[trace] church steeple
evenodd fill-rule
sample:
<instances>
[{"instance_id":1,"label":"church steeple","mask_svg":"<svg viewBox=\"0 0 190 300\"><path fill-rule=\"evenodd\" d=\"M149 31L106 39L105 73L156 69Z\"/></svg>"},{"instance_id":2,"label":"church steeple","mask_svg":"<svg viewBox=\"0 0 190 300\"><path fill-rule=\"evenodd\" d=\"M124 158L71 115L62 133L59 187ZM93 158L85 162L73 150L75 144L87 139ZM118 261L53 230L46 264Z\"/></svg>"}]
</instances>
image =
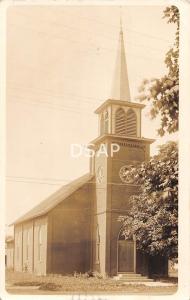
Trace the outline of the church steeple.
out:
<instances>
[{"instance_id":1,"label":"church steeple","mask_svg":"<svg viewBox=\"0 0 190 300\"><path fill-rule=\"evenodd\" d=\"M125 53L125 49L123 33L122 24L120 18L120 28L119 43L118 47L117 56L114 73L112 85L111 95L110 99L118 100L131 101L130 94L129 82L128 77L127 65Z\"/></svg>"},{"instance_id":2,"label":"church steeple","mask_svg":"<svg viewBox=\"0 0 190 300\"><path fill-rule=\"evenodd\" d=\"M141 111L144 107L144 105L140 103L131 102L129 83L126 59L123 33L121 21L120 22L120 29L119 44L115 69L112 88L112 93L110 98L103 103L97 108L95 112L99 115L99 136L102 137L105 135L121 136L127 138L141 138Z\"/></svg>"}]
</instances>

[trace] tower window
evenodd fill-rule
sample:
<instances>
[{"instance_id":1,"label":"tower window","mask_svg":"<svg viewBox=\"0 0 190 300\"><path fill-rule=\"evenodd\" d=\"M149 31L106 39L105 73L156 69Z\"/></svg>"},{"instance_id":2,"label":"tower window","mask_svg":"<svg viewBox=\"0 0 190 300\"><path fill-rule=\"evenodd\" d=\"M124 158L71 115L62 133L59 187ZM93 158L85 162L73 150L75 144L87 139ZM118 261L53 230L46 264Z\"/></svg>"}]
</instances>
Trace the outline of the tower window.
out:
<instances>
[{"instance_id":1,"label":"tower window","mask_svg":"<svg viewBox=\"0 0 190 300\"><path fill-rule=\"evenodd\" d=\"M109 121L109 115L107 111L106 111L101 115L100 124L100 132L101 136L102 134L106 134L108 133Z\"/></svg>"},{"instance_id":2,"label":"tower window","mask_svg":"<svg viewBox=\"0 0 190 300\"><path fill-rule=\"evenodd\" d=\"M100 121L100 133L101 135L104 134L104 117L102 113Z\"/></svg>"},{"instance_id":3,"label":"tower window","mask_svg":"<svg viewBox=\"0 0 190 300\"><path fill-rule=\"evenodd\" d=\"M133 137L137 136L137 121L136 112L135 114L134 110L130 109L127 111L126 118L127 127L126 130L126 135L129 136L133 136Z\"/></svg>"},{"instance_id":4,"label":"tower window","mask_svg":"<svg viewBox=\"0 0 190 300\"><path fill-rule=\"evenodd\" d=\"M126 118L125 111L121 108L120 108L116 111L115 118L115 133L119 135L126 135Z\"/></svg>"},{"instance_id":5,"label":"tower window","mask_svg":"<svg viewBox=\"0 0 190 300\"><path fill-rule=\"evenodd\" d=\"M107 110L104 115L104 132L107 133L108 133L109 118L108 112Z\"/></svg>"}]
</instances>

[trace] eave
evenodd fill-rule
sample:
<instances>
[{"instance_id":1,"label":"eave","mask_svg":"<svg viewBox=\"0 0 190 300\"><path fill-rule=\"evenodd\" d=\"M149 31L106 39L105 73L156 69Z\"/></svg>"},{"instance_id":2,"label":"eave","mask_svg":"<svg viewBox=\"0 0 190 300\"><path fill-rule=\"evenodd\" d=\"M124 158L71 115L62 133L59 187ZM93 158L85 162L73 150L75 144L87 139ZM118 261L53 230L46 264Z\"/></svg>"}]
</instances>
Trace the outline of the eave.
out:
<instances>
[{"instance_id":1,"label":"eave","mask_svg":"<svg viewBox=\"0 0 190 300\"><path fill-rule=\"evenodd\" d=\"M132 142L138 142L142 143L151 144L155 141L155 139L151 139L142 137L134 137L124 136L112 134L105 134L98 137L90 142L90 145L97 145L105 141L106 140L114 139L114 140L127 142L127 141Z\"/></svg>"}]
</instances>

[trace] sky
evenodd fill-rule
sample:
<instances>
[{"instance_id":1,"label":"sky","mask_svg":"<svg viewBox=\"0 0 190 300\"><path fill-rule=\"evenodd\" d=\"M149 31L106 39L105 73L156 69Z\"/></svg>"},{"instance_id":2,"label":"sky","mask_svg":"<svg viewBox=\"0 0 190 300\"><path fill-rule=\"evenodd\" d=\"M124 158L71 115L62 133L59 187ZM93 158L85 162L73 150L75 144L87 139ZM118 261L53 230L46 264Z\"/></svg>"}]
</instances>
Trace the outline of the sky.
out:
<instances>
[{"instance_id":1,"label":"sky","mask_svg":"<svg viewBox=\"0 0 190 300\"><path fill-rule=\"evenodd\" d=\"M6 224L8 225L63 185L87 172L89 167L88 159L84 157L72 158L70 154L70 143L87 144L98 136L98 120L94 110L102 103L109 98L117 51L120 26L120 13L122 18L129 82L132 101L137 101L138 89L143 79L158 78L166 73L164 62L165 54L173 44L175 31L175 26L166 22L162 17L164 7L156 6L125 6L121 9L116 6L13 6L8 8L7 17L7 42L6 115L7 119L6 132L6 147L7 151L6 170ZM142 136L149 138L155 138L156 142L151 147L151 156L157 152L157 146L169 140L177 139L177 135L166 135L163 139L157 136L157 130L159 126L159 120L151 120L148 114L148 106L143 110L142 121Z\"/></svg>"}]
</instances>

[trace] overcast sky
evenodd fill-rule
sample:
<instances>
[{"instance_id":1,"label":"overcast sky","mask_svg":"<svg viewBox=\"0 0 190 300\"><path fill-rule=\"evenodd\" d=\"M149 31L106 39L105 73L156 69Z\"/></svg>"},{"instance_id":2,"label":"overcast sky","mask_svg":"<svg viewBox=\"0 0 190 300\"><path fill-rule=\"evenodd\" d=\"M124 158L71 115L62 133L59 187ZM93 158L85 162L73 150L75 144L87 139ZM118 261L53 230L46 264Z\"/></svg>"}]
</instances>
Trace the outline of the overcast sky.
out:
<instances>
[{"instance_id":1,"label":"overcast sky","mask_svg":"<svg viewBox=\"0 0 190 300\"><path fill-rule=\"evenodd\" d=\"M7 17L7 189L7 207L6 222L9 224L64 184L88 171L88 159L83 157L79 159L70 158L70 143L86 144L98 136L98 122L97 117L93 112L102 103L109 98L110 93L119 35L120 11L119 7L97 7L31 6L9 7ZM122 19L130 86L132 99L138 95L138 88L144 78L160 77L166 72L164 61L165 52L172 46L174 40L175 26L162 19L164 7L136 6L124 6L122 10ZM172 139L176 139L176 135L166 136L163 140L157 136L156 131L159 125L159 121L151 121L147 114L148 109L144 109L142 120L142 136L157 139L151 149L151 154L156 153L158 145Z\"/></svg>"}]
</instances>

